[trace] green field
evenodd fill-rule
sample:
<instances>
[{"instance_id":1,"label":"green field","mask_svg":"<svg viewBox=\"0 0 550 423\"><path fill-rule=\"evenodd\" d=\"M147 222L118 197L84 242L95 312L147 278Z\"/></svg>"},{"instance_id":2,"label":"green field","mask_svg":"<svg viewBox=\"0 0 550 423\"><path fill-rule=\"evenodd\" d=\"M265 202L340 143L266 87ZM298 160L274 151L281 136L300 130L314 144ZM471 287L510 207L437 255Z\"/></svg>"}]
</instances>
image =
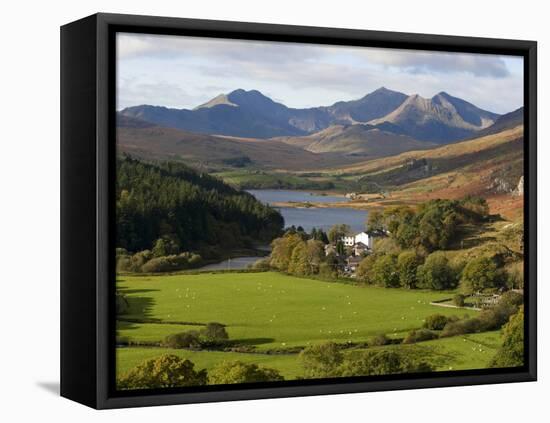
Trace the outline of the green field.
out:
<instances>
[{"instance_id":1,"label":"green field","mask_svg":"<svg viewBox=\"0 0 550 423\"><path fill-rule=\"evenodd\" d=\"M259 273L209 273L188 275L150 276L122 276L117 283L118 289L126 295L130 305L128 313L119 319L117 335L121 339L132 342L159 342L168 334L199 328L195 325L214 321L225 324L231 340L243 345L254 346L258 352L310 345L330 340L341 343L366 341L374 335L383 333L390 337L404 336L410 330L421 327L425 316L436 313L452 315L476 314L470 311L432 306L428 302L447 298L452 294L442 292L364 287L299 278L272 272ZM250 361L279 369L287 377L296 377L301 373L296 354L269 354L175 350L147 347L123 347L118 349L117 370L122 373L143 360L168 352L189 358L200 368L209 368L221 360L235 360ZM485 333L425 342L416 345L425 349L426 353L439 357L441 370L451 367L456 369L484 367L499 343L499 332Z\"/></svg>"}]
</instances>

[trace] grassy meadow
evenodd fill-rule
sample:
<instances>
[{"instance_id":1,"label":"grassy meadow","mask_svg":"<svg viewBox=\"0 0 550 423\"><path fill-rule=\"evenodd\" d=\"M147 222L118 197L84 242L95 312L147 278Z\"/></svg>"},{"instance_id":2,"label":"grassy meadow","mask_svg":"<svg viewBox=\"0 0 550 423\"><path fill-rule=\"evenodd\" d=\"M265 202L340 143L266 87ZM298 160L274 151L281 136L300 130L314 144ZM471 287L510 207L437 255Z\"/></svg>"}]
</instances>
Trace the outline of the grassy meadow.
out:
<instances>
[{"instance_id":1,"label":"grassy meadow","mask_svg":"<svg viewBox=\"0 0 550 423\"><path fill-rule=\"evenodd\" d=\"M126 295L129 305L128 313L118 317L117 336L119 340L134 345L117 348L117 372L121 374L143 361L170 352L193 361L197 368L210 368L224 360L237 360L259 364L278 369L285 378L298 378L302 370L294 347L304 347L328 341L360 344L379 334L397 338L405 336L410 330L420 328L426 316L437 313L447 315L476 315L475 311L433 306L429 302L451 297L453 293L418 290L391 289L330 282L295 277L273 272L253 273L210 273L146 276L119 276L116 288ZM411 346L392 345L378 348L414 348L438 364L438 370L482 368L493 355L500 342L499 331L422 342ZM209 321L225 324L230 341L253 348L250 352L196 351L136 345L140 343L158 344L167 335L200 328ZM346 352L353 354L353 347Z\"/></svg>"}]
</instances>

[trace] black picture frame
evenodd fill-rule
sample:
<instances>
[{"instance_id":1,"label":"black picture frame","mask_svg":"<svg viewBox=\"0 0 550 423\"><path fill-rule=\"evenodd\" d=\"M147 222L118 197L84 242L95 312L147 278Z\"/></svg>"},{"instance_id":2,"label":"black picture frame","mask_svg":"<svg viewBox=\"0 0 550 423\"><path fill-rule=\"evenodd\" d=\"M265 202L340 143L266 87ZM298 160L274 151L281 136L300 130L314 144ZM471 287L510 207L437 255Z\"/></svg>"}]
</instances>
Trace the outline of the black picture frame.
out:
<instances>
[{"instance_id":1,"label":"black picture frame","mask_svg":"<svg viewBox=\"0 0 550 423\"><path fill-rule=\"evenodd\" d=\"M533 381L537 378L536 214L537 42L510 40L280 25L111 14L99 13L68 24L61 28L61 395L96 409L346 393ZM294 381L261 384L121 392L114 391L114 245L113 241L115 132L115 60L114 39L116 32L131 32L278 41L458 52L510 54L524 56L525 186L524 198L526 275L525 302L525 365L520 368L440 372L424 374Z\"/></svg>"}]
</instances>

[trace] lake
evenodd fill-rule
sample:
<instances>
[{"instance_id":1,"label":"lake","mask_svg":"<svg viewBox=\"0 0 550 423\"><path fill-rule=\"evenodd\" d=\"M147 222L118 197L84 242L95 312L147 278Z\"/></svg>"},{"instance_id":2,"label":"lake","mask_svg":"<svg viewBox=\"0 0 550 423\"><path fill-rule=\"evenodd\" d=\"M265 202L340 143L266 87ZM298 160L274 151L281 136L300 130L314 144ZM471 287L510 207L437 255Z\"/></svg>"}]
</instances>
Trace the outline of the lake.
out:
<instances>
[{"instance_id":1,"label":"lake","mask_svg":"<svg viewBox=\"0 0 550 423\"><path fill-rule=\"evenodd\" d=\"M285 227L294 226L302 226L308 233L314 227L328 231L334 224L348 224L354 233L364 230L367 212L348 208L318 208L312 207L308 208L280 207L273 206L280 211L285 221ZM267 204L286 202L294 202L303 203L307 202L326 203L347 202L348 198L342 197L316 194L302 191L284 190L247 190L260 201ZM240 257L205 266L199 269L204 271L238 269L246 269L249 265L263 257Z\"/></svg>"},{"instance_id":2,"label":"lake","mask_svg":"<svg viewBox=\"0 0 550 423\"><path fill-rule=\"evenodd\" d=\"M308 232L314 227L327 231L335 224L348 224L355 233L364 230L368 212L349 208L318 208L312 207L308 208L280 207L276 207L281 213L285 221L285 227L293 226L301 226ZM347 202L348 198L326 195L321 195L302 191L284 190L247 190L259 200L265 203L270 204L285 202L305 202L326 203Z\"/></svg>"},{"instance_id":3,"label":"lake","mask_svg":"<svg viewBox=\"0 0 550 423\"><path fill-rule=\"evenodd\" d=\"M246 257L238 257L227 260L217 263L207 265L200 268L199 270L204 271L221 270L225 270L246 269L250 265L254 264L258 260L262 258L258 256L250 256Z\"/></svg>"}]
</instances>

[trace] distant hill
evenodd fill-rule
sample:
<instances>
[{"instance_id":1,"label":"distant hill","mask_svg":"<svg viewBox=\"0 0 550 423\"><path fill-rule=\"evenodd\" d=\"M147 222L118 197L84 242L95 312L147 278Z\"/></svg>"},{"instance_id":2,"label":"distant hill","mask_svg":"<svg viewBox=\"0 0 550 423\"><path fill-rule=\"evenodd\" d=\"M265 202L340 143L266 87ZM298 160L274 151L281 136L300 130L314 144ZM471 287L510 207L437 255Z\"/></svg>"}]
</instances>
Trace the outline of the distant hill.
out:
<instances>
[{"instance_id":1,"label":"distant hill","mask_svg":"<svg viewBox=\"0 0 550 423\"><path fill-rule=\"evenodd\" d=\"M160 126L204 134L263 139L282 137L299 137L311 135L335 125L368 124L383 131L406 136L415 140L443 144L471 137L477 132L489 127L496 121L499 115L479 108L471 103L442 92L429 99L416 95L410 96L382 87L357 100L336 102L334 105L299 109L288 107L273 100L256 90L247 91L238 89L227 94L220 94L209 101L193 109L176 109L150 105L145 105L130 107L120 111L119 115L129 119L137 119ZM121 126L128 126L124 121L120 120Z\"/></svg>"},{"instance_id":2,"label":"distant hill","mask_svg":"<svg viewBox=\"0 0 550 423\"><path fill-rule=\"evenodd\" d=\"M193 110L183 109L175 109L157 106L145 105L132 107L122 110L119 114L152 122L160 126L174 128L198 133L215 134L243 137L266 138L279 135L301 135L307 132L289 122L289 109L285 106L270 99L257 91L236 90L226 96L219 96Z\"/></svg>"},{"instance_id":3,"label":"distant hill","mask_svg":"<svg viewBox=\"0 0 550 423\"><path fill-rule=\"evenodd\" d=\"M239 89L227 94L221 94L192 110L184 109L174 109L158 106L144 105L127 108L121 111L120 115L154 123L160 126L176 128L199 133L258 138L269 138L279 136L301 136L322 130L333 124L363 122L384 116L396 108L408 97L404 94L382 88L357 100L346 102L338 102L331 106L299 109L287 107L274 101L256 90L247 91Z\"/></svg>"},{"instance_id":4,"label":"distant hill","mask_svg":"<svg viewBox=\"0 0 550 423\"><path fill-rule=\"evenodd\" d=\"M157 239L166 237L177 245L177 249L174 253L185 251L199 251L203 247L226 249L242 247L253 241L268 242L278 235L283 228L284 220L278 211L262 203L246 192L234 189L217 178L201 173L180 163L171 163L153 164L126 157L117 159L117 177L116 194L117 203L116 226L116 246L135 252L153 248Z\"/></svg>"},{"instance_id":5,"label":"distant hill","mask_svg":"<svg viewBox=\"0 0 550 423\"><path fill-rule=\"evenodd\" d=\"M416 95L409 96L399 107L384 117L372 120L368 123L375 125L389 124L394 125L393 131L409 136L418 140L430 141L442 144L452 142L472 136L476 132L491 126L500 115L477 108L472 104L443 92L442 92L429 99Z\"/></svg>"},{"instance_id":6,"label":"distant hill","mask_svg":"<svg viewBox=\"0 0 550 423\"><path fill-rule=\"evenodd\" d=\"M340 153L348 156L363 157L380 157L389 156L412 150L421 150L436 147L434 143L418 141L408 136L389 132L368 124L357 124L353 125L335 125L314 134L302 137L294 137L280 138L283 142L294 145L315 153Z\"/></svg>"},{"instance_id":7,"label":"distant hill","mask_svg":"<svg viewBox=\"0 0 550 423\"><path fill-rule=\"evenodd\" d=\"M475 136L482 136L494 134L501 132L508 129L511 129L520 125L523 125L524 121L524 108L522 107L514 111L503 115L498 118L494 123L494 124L480 131Z\"/></svg>"},{"instance_id":8,"label":"distant hill","mask_svg":"<svg viewBox=\"0 0 550 423\"><path fill-rule=\"evenodd\" d=\"M387 89L384 87L378 89L358 100L346 101L338 102L326 109L336 120L351 123L365 123L371 120L385 116L401 105L407 98L405 94Z\"/></svg>"},{"instance_id":9,"label":"distant hill","mask_svg":"<svg viewBox=\"0 0 550 423\"><path fill-rule=\"evenodd\" d=\"M132 128L147 128L151 127L156 126L155 124L148 122L138 118L126 115L120 114L122 113L117 113L117 127Z\"/></svg>"},{"instance_id":10,"label":"distant hill","mask_svg":"<svg viewBox=\"0 0 550 423\"><path fill-rule=\"evenodd\" d=\"M348 164L358 161L358 158L345 157L339 154L317 154L292 145L287 144L282 141L231 137L225 137L194 133L177 129L157 126L147 127L128 126L117 128L117 148L119 153L125 153L148 160L164 160L181 161L204 165L251 165L262 168L299 170L309 168L313 169Z\"/></svg>"},{"instance_id":11,"label":"distant hill","mask_svg":"<svg viewBox=\"0 0 550 423\"><path fill-rule=\"evenodd\" d=\"M424 201L428 198L461 198L467 195L481 195L490 197L496 195L510 195L517 186L523 174L524 146L523 139L523 126L520 125L495 133L422 151L411 151L389 157L380 158L338 168L333 171L339 174L343 172L350 177L356 176L359 184L367 192L374 187L379 191L391 192L386 199L391 202L403 202L409 204ZM521 205L515 201L516 206Z\"/></svg>"}]
</instances>

